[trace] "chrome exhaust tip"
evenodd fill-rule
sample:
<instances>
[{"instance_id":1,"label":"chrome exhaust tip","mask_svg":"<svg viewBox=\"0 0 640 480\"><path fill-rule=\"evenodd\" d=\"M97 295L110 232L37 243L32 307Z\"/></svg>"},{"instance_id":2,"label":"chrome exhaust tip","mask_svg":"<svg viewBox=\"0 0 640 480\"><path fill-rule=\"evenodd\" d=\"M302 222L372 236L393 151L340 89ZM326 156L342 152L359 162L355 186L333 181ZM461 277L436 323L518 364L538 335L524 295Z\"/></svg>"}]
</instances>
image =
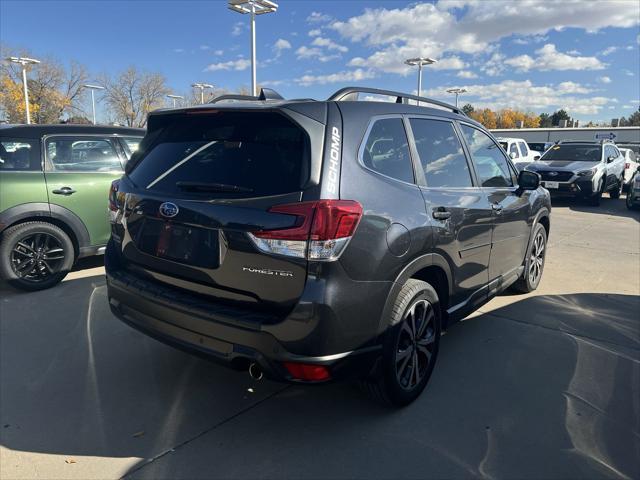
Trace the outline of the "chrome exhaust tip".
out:
<instances>
[{"instance_id":1,"label":"chrome exhaust tip","mask_svg":"<svg viewBox=\"0 0 640 480\"><path fill-rule=\"evenodd\" d=\"M248 371L250 376L255 380L261 380L263 377L263 372L258 364L254 363L250 363Z\"/></svg>"}]
</instances>

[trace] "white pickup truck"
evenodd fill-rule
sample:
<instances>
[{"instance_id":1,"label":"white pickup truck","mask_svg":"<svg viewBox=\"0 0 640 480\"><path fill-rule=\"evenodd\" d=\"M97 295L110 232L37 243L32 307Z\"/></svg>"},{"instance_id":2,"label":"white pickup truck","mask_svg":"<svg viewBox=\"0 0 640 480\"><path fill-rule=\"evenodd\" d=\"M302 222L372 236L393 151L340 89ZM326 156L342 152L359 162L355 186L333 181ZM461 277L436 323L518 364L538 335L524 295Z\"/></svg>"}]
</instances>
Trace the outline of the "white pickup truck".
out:
<instances>
[{"instance_id":1,"label":"white pickup truck","mask_svg":"<svg viewBox=\"0 0 640 480\"><path fill-rule=\"evenodd\" d=\"M515 165L519 169L537 160L541 157L542 153L534 150L530 150L526 142L522 138L502 137L496 137L502 147L512 160Z\"/></svg>"}]
</instances>

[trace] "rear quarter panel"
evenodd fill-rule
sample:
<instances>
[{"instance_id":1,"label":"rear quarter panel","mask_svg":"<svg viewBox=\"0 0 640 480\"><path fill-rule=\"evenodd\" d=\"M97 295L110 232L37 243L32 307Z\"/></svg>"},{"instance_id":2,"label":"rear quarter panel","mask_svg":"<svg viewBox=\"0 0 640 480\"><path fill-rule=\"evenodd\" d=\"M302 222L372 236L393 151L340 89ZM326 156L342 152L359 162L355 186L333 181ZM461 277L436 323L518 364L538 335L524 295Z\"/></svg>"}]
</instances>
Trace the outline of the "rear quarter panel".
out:
<instances>
[{"instance_id":1,"label":"rear quarter panel","mask_svg":"<svg viewBox=\"0 0 640 480\"><path fill-rule=\"evenodd\" d=\"M12 207L23 204L34 203L48 203L47 191L43 172L39 171L0 171L0 213Z\"/></svg>"}]
</instances>

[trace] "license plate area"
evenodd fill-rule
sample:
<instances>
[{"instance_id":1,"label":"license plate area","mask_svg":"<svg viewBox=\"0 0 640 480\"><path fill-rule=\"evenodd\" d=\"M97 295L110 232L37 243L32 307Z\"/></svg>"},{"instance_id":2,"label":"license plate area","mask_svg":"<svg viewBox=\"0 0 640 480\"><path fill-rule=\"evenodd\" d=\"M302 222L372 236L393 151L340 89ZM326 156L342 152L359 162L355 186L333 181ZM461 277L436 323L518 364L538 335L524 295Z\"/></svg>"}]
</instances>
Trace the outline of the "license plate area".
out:
<instances>
[{"instance_id":1,"label":"license plate area","mask_svg":"<svg viewBox=\"0 0 640 480\"><path fill-rule=\"evenodd\" d=\"M559 182L547 181L544 182L544 187L548 189L558 189L559 187Z\"/></svg>"},{"instance_id":2,"label":"license plate area","mask_svg":"<svg viewBox=\"0 0 640 480\"><path fill-rule=\"evenodd\" d=\"M152 218L145 218L137 233L135 241L137 248L144 253L168 260L190 265L206 268L219 268L219 230L200 228Z\"/></svg>"}]
</instances>

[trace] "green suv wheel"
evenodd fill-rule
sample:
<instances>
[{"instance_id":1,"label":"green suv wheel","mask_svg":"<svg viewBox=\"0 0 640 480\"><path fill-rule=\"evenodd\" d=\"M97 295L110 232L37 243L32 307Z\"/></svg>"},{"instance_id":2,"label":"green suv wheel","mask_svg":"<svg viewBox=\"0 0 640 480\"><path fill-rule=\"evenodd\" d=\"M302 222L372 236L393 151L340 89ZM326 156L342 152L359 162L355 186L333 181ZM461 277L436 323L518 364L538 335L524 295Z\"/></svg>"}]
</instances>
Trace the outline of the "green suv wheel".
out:
<instances>
[{"instance_id":1,"label":"green suv wheel","mask_svg":"<svg viewBox=\"0 0 640 480\"><path fill-rule=\"evenodd\" d=\"M73 267L75 253L73 245L68 235L61 229L55 225L44 222L27 222L8 228L2 235L0 242L0 275L11 285L17 288L30 291L40 290L52 287L61 281Z\"/></svg>"}]
</instances>

